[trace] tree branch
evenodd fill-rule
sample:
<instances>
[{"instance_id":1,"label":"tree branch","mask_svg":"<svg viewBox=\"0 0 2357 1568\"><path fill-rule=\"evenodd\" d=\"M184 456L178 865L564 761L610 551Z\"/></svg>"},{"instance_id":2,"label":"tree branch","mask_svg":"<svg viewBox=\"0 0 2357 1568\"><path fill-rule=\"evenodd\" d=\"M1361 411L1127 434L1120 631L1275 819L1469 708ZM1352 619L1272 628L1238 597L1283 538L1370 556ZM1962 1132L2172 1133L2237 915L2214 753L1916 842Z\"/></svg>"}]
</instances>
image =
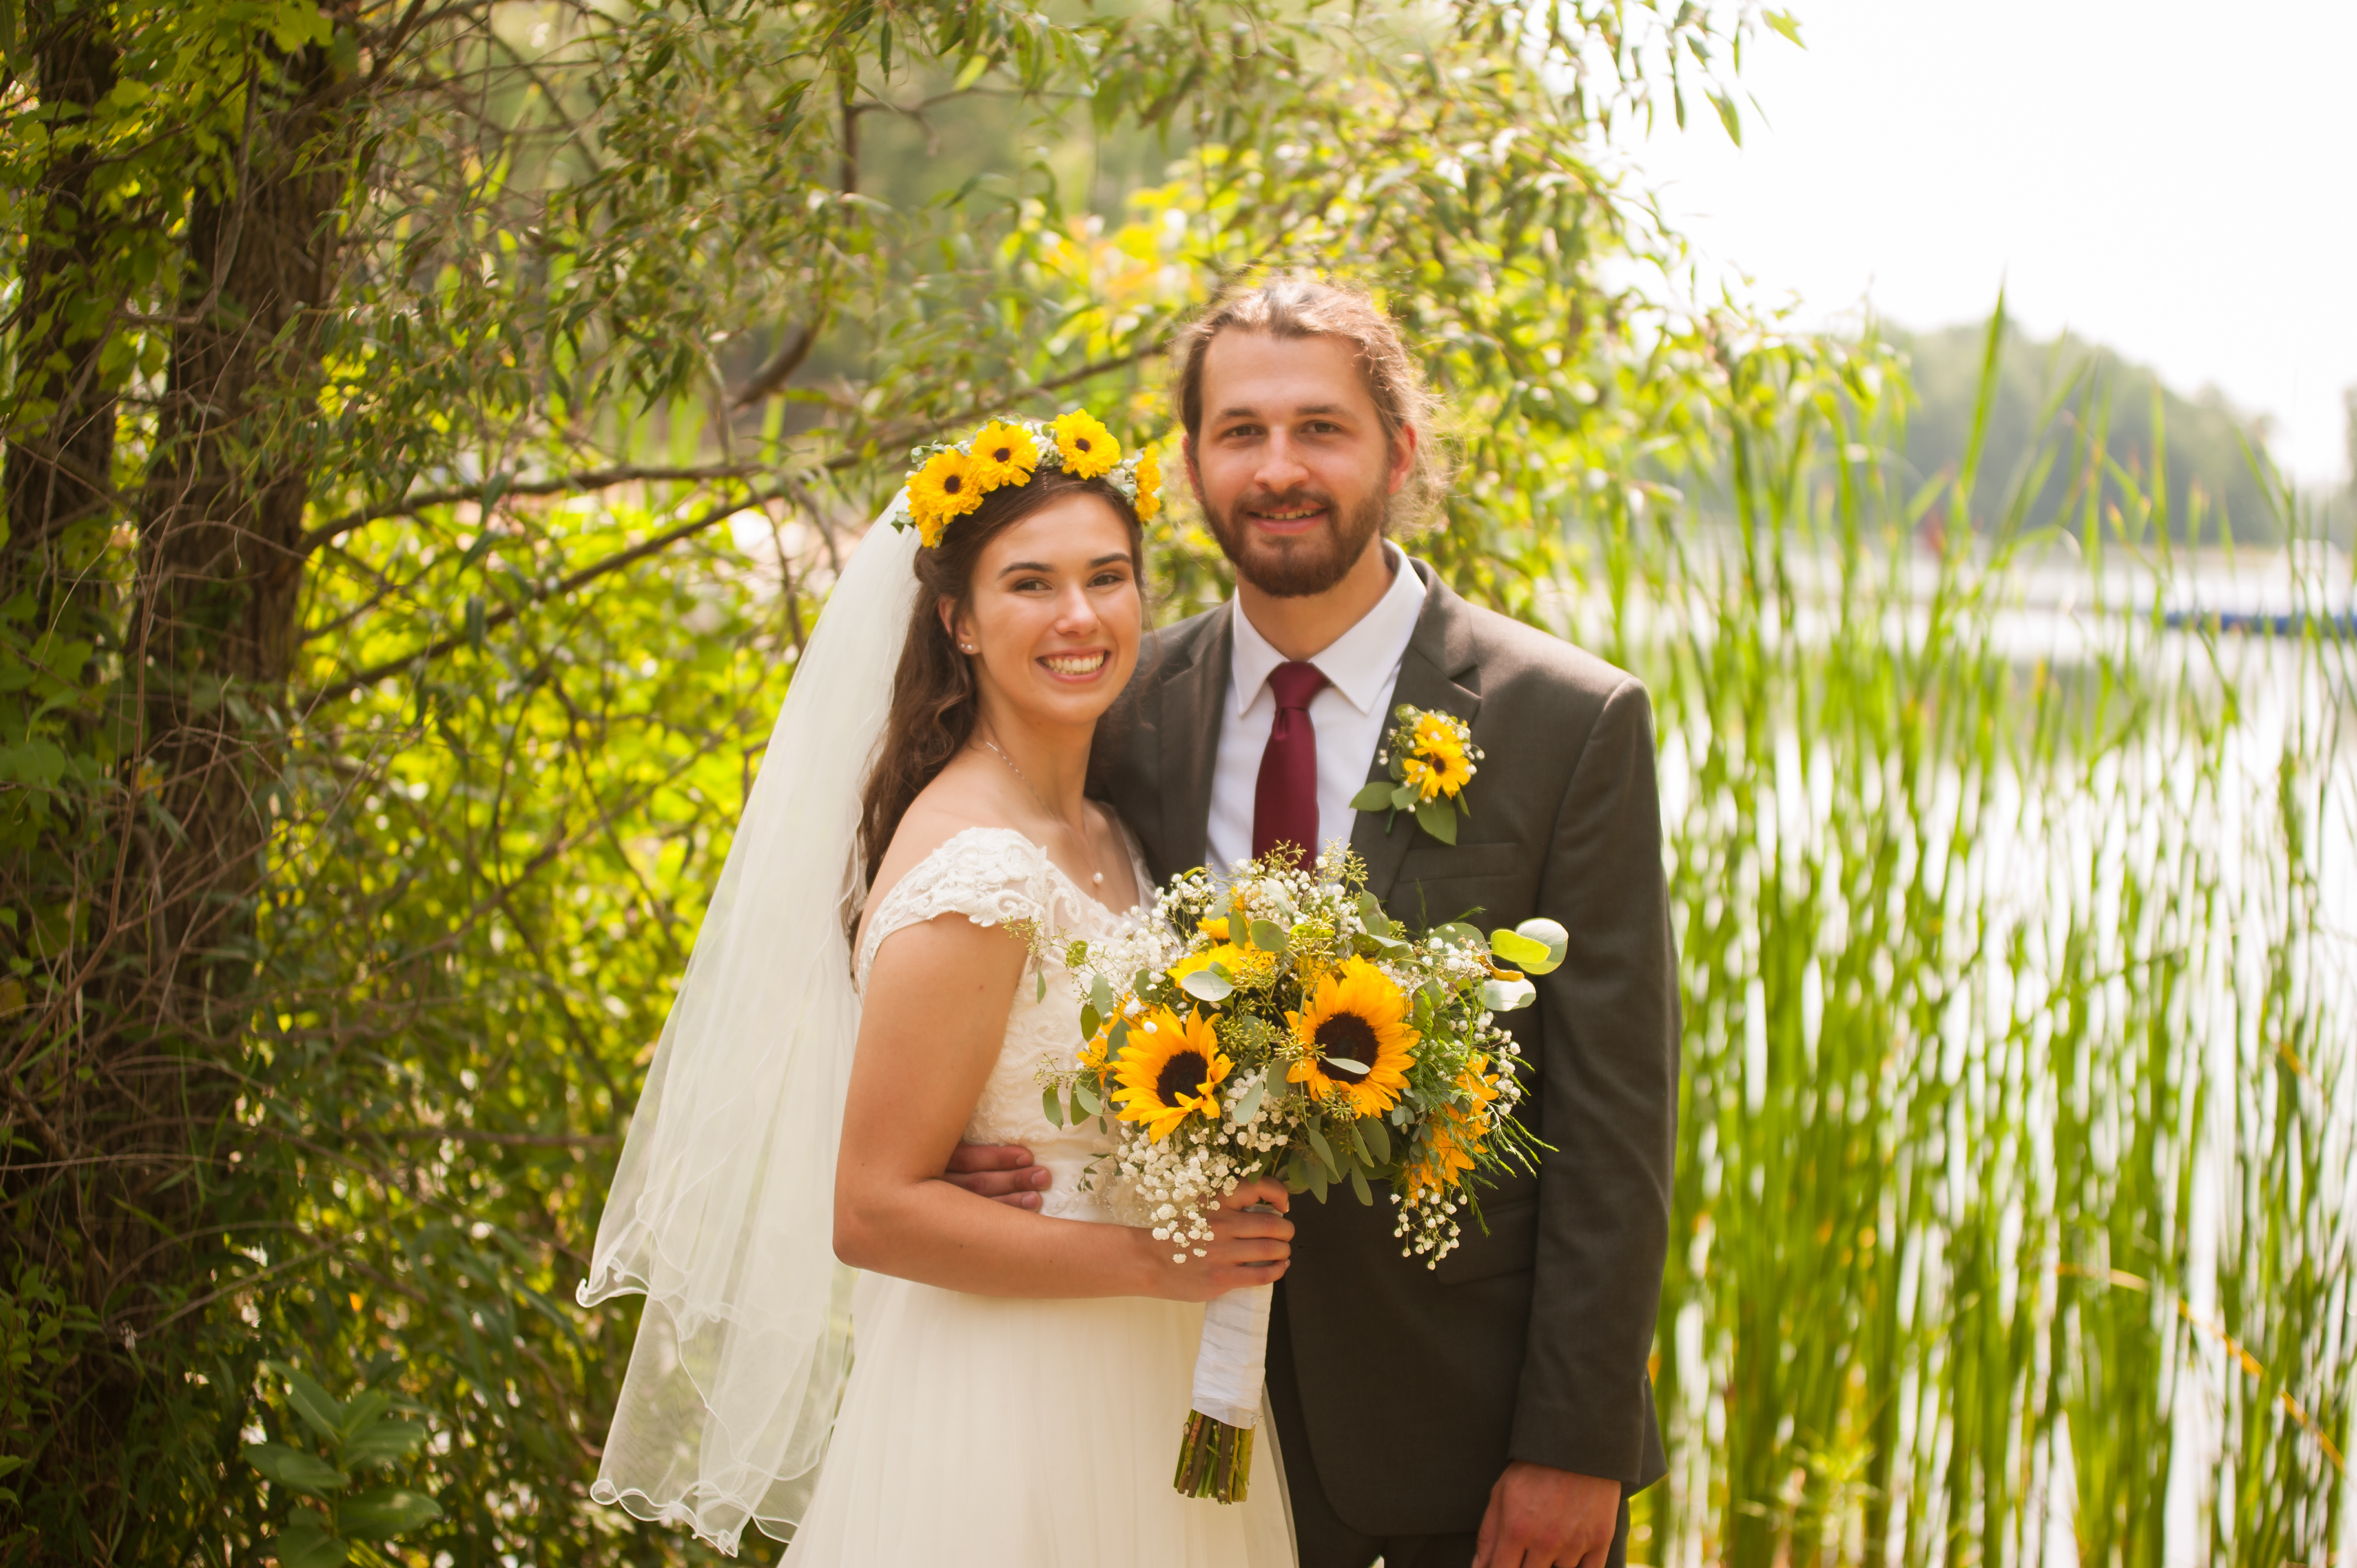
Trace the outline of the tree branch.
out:
<instances>
[{"instance_id":1,"label":"tree branch","mask_svg":"<svg viewBox=\"0 0 2357 1568\"><path fill-rule=\"evenodd\" d=\"M739 463L685 467L613 466L531 480L516 480L512 471L494 475L477 484L414 493L400 499L352 510L306 533L298 544L298 553L306 556L359 526L390 517L408 515L431 507L480 499L488 493L497 499L511 496L539 497L601 489L633 482L697 482L742 478L762 471L762 465Z\"/></svg>"},{"instance_id":2,"label":"tree branch","mask_svg":"<svg viewBox=\"0 0 2357 1568\"><path fill-rule=\"evenodd\" d=\"M512 621L525 608L570 593L600 577L623 569L705 531L728 517L787 496L781 486L719 504L681 524L582 568L545 588L535 588L522 604L507 604L484 618L483 631ZM348 693L447 652L470 640L468 633L452 633L415 651L335 679L298 701L298 711L308 711L317 701Z\"/></svg>"}]
</instances>

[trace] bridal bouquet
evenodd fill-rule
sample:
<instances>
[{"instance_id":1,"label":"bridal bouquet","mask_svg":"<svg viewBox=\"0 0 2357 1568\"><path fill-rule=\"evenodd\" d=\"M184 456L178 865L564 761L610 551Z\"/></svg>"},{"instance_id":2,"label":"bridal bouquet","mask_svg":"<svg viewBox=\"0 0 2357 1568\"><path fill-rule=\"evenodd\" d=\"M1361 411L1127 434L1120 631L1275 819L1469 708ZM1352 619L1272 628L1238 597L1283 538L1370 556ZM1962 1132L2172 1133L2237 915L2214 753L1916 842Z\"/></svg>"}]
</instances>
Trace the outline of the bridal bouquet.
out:
<instances>
[{"instance_id":1,"label":"bridal bouquet","mask_svg":"<svg viewBox=\"0 0 2357 1568\"><path fill-rule=\"evenodd\" d=\"M1414 936L1384 916L1355 856L1334 845L1308 871L1271 854L1222 882L1198 868L1157 891L1155 920L1119 940L1071 943L1064 961L1082 993L1083 1047L1076 1071L1044 1071L1043 1109L1057 1126L1095 1117L1116 1135L1116 1147L1089 1179L1137 1211L1179 1262L1203 1254L1212 1214L1241 1182L1270 1175L1320 1199L1344 1183L1361 1204L1373 1204L1373 1183L1388 1183L1405 1254L1434 1265L1458 1244L1464 1219L1480 1219L1475 1189L1512 1165L1533 1170L1537 1143L1510 1114L1521 1097L1517 1043L1493 1019L1536 999L1529 979L1559 964L1568 938L1552 920L1484 934L1458 922ZM1175 1484L1183 1494L1235 1502L1244 1496L1264 1368L1271 1286L1229 1293L1210 1305Z\"/></svg>"}]
</instances>

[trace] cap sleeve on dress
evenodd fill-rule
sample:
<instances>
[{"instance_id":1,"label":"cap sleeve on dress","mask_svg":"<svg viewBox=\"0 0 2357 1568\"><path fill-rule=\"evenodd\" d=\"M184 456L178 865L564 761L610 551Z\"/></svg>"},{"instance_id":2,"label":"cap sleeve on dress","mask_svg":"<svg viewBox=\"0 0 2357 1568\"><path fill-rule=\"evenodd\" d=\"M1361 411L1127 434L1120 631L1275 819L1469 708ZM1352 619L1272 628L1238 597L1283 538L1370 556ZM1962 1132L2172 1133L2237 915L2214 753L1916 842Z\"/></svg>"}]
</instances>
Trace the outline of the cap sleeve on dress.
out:
<instances>
[{"instance_id":1,"label":"cap sleeve on dress","mask_svg":"<svg viewBox=\"0 0 2357 1568\"><path fill-rule=\"evenodd\" d=\"M959 832L918 863L889 888L868 923L856 970L863 992L881 941L894 931L952 913L963 914L977 925L993 926L1020 919L1049 924L1054 896L1046 851L1012 829L977 827Z\"/></svg>"}]
</instances>

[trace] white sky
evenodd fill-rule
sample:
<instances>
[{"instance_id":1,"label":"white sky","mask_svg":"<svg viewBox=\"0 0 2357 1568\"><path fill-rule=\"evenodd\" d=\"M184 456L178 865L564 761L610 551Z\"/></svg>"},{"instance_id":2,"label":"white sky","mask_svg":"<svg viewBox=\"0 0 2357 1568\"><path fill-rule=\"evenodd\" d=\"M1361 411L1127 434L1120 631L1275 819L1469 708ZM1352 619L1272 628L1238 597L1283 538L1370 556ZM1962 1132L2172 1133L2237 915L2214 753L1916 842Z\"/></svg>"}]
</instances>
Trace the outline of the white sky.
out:
<instances>
[{"instance_id":1,"label":"white sky","mask_svg":"<svg viewBox=\"0 0 2357 1568\"><path fill-rule=\"evenodd\" d=\"M2357 26L2354 0L1792 0L1805 50L1764 30L1747 51L1745 147L1732 147L1706 102L1681 134L1664 114L1652 140L1629 149L1673 220L1715 264L1749 275L1759 301L1799 300L1809 322L1834 321L1867 300L1885 319L1914 328L1985 319L2002 282L2015 319L2040 337L2065 327L2153 366L2182 392L2214 383L2240 407L2272 417L2276 460L2309 484L2347 479L2341 388L2357 383Z\"/></svg>"}]
</instances>

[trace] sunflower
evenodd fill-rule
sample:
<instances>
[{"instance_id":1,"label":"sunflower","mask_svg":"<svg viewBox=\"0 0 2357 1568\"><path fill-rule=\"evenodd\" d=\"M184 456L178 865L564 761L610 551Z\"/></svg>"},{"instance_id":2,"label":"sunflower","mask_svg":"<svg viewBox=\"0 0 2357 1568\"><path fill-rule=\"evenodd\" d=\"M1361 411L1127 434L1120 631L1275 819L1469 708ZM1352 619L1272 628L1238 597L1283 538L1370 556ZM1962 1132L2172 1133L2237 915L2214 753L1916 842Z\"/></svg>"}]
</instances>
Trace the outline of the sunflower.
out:
<instances>
[{"instance_id":1,"label":"sunflower","mask_svg":"<svg viewBox=\"0 0 2357 1568\"><path fill-rule=\"evenodd\" d=\"M1358 1118L1381 1114L1396 1102L1420 1036L1407 1025L1408 1000L1398 985L1363 958L1352 957L1319 978L1302 1012L1286 1015L1297 1040L1315 1053L1289 1069L1287 1080L1306 1084L1316 1098L1340 1093ZM1337 1058L1359 1064L1356 1068L1340 1067Z\"/></svg>"},{"instance_id":2,"label":"sunflower","mask_svg":"<svg viewBox=\"0 0 2357 1568\"><path fill-rule=\"evenodd\" d=\"M1187 975L1209 968L1214 961L1222 965L1232 981L1240 986L1254 984L1265 979L1274 967L1274 956L1258 949L1246 949L1223 940L1210 950L1189 955L1171 966L1168 974L1174 983L1183 981Z\"/></svg>"},{"instance_id":3,"label":"sunflower","mask_svg":"<svg viewBox=\"0 0 2357 1568\"><path fill-rule=\"evenodd\" d=\"M1120 444L1103 424L1084 410L1075 410L1056 418L1051 424L1065 470L1082 479L1097 478L1113 468L1121 458Z\"/></svg>"},{"instance_id":4,"label":"sunflower","mask_svg":"<svg viewBox=\"0 0 2357 1568\"><path fill-rule=\"evenodd\" d=\"M1189 1115L1199 1112L1214 1120L1221 1113L1215 1088L1232 1070L1231 1059L1221 1052L1212 1026L1198 1011L1182 1019L1167 1008L1156 1008L1134 1024L1115 1063L1117 1088L1111 1098L1124 1106L1118 1120L1146 1124L1154 1142L1161 1142Z\"/></svg>"},{"instance_id":5,"label":"sunflower","mask_svg":"<svg viewBox=\"0 0 2357 1568\"><path fill-rule=\"evenodd\" d=\"M1455 797L1471 779L1474 769L1463 751L1452 746L1449 749L1418 753L1405 759L1402 764L1404 781L1415 787L1427 802L1442 796Z\"/></svg>"},{"instance_id":6,"label":"sunflower","mask_svg":"<svg viewBox=\"0 0 2357 1568\"><path fill-rule=\"evenodd\" d=\"M937 546L949 522L974 510L982 502L984 489L976 480L974 460L962 451L951 447L935 454L908 482L910 515L920 530L921 542L928 547Z\"/></svg>"},{"instance_id":7,"label":"sunflower","mask_svg":"<svg viewBox=\"0 0 2357 1568\"><path fill-rule=\"evenodd\" d=\"M1156 449L1149 446L1142 450L1135 469L1136 488L1135 509L1141 521L1151 522L1159 512L1161 478Z\"/></svg>"},{"instance_id":8,"label":"sunflower","mask_svg":"<svg viewBox=\"0 0 2357 1568\"><path fill-rule=\"evenodd\" d=\"M969 445L977 490L984 493L1005 485L1020 485L1028 482L1039 460L1038 444L1030 432L1020 426L994 420L976 434Z\"/></svg>"}]
</instances>

